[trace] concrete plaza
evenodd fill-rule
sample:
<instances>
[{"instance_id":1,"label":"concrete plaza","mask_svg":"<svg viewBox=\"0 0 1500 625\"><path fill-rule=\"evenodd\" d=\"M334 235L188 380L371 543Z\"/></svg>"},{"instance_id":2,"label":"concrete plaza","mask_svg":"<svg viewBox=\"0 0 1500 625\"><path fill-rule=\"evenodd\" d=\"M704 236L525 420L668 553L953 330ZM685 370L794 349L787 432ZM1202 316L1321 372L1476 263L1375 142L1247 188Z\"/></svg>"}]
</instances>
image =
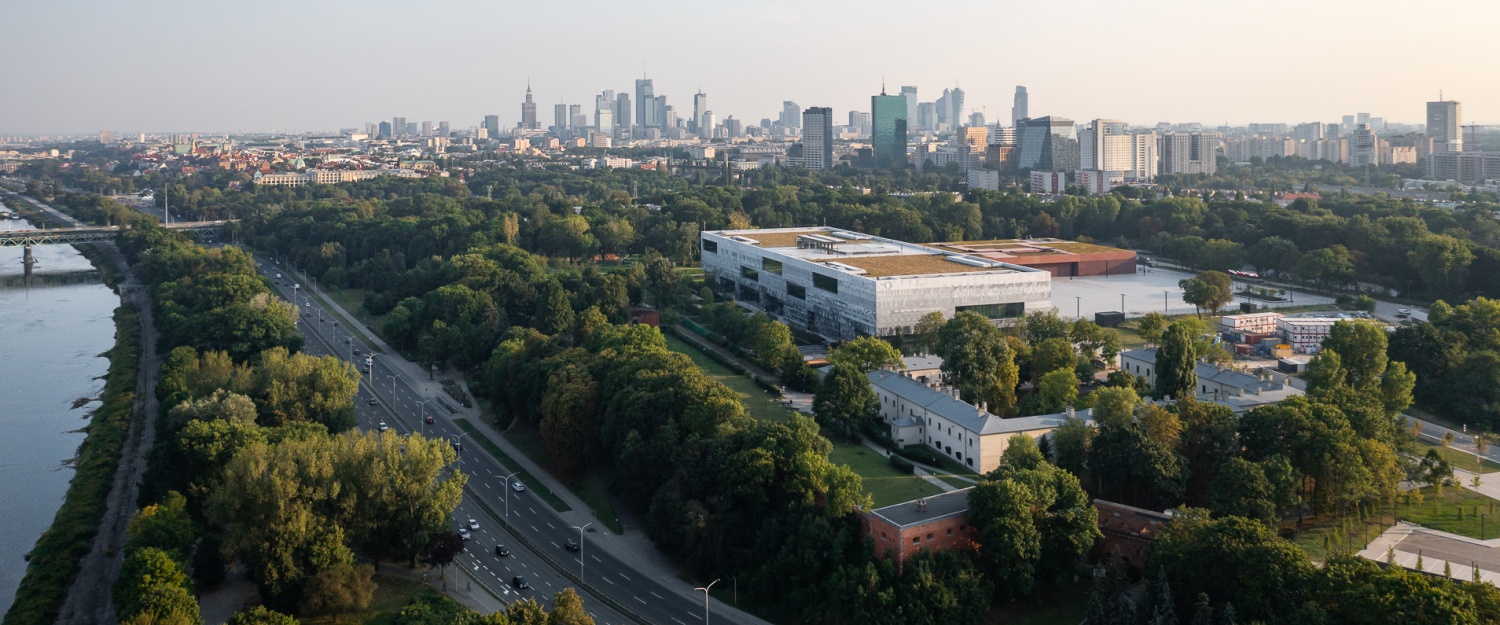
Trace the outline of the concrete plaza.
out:
<instances>
[{"instance_id":1,"label":"concrete plaza","mask_svg":"<svg viewBox=\"0 0 1500 625\"><path fill-rule=\"evenodd\" d=\"M1179 281L1197 275L1189 272L1140 266L1135 273L1121 275L1055 278L1052 282L1052 302L1061 317L1070 319L1080 316L1091 320L1096 312L1121 311L1123 295L1124 311L1128 317L1140 317L1152 311L1175 315L1194 313L1194 307L1182 300L1182 290L1178 285ZM1269 303L1256 300L1246 300L1238 297L1226 307L1225 312L1237 312L1240 301L1253 301L1261 306L1272 308L1334 303L1331 297L1294 291L1289 293L1290 301ZM1240 290L1240 283L1236 282L1235 290Z\"/></svg>"}]
</instances>

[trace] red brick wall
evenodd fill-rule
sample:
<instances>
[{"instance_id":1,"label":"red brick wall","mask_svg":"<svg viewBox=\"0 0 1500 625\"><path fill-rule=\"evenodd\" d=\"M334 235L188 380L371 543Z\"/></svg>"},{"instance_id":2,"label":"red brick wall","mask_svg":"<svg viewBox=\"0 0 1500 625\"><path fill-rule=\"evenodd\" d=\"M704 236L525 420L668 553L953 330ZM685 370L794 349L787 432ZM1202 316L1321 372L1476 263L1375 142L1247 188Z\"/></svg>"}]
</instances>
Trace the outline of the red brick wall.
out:
<instances>
[{"instance_id":1,"label":"red brick wall","mask_svg":"<svg viewBox=\"0 0 1500 625\"><path fill-rule=\"evenodd\" d=\"M874 515L866 515L863 525L864 532L873 539L876 558L882 558L889 552L894 552L894 558L899 569L906 560L921 550L947 550L972 549L974 545L974 528L967 524L967 514L959 514L902 529Z\"/></svg>"},{"instance_id":2,"label":"red brick wall","mask_svg":"<svg viewBox=\"0 0 1500 625\"><path fill-rule=\"evenodd\" d=\"M1161 526L1168 518L1163 514L1139 510L1105 501L1095 501L1099 527L1104 536L1095 545L1093 554L1096 560L1112 558L1139 570L1144 568L1147 554Z\"/></svg>"}]
</instances>

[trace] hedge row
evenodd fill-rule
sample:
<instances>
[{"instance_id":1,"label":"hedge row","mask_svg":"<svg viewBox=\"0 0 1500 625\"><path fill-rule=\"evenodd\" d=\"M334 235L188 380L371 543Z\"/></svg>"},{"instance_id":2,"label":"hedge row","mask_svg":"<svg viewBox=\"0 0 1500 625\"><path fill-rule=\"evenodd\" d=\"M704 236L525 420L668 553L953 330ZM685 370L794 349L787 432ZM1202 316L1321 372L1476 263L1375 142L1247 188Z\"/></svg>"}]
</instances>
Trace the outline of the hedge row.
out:
<instances>
[{"instance_id":1,"label":"hedge row","mask_svg":"<svg viewBox=\"0 0 1500 625\"><path fill-rule=\"evenodd\" d=\"M106 507L133 414L140 352L140 327L137 309L127 304L115 309L116 344L108 353L110 362L101 405L93 414L77 454L76 472L54 521L27 557L29 564L12 606L3 621L4 625L51 625L55 622L70 587L81 566L81 560L90 550Z\"/></svg>"}]
</instances>

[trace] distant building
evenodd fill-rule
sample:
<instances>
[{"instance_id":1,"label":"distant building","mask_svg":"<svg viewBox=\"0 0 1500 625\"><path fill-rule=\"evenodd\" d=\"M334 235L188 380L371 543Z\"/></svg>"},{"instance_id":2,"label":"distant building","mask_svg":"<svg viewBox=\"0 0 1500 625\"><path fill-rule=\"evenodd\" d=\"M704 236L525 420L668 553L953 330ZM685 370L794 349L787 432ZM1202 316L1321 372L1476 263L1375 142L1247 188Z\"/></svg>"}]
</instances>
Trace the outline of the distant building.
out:
<instances>
[{"instance_id":1,"label":"distant building","mask_svg":"<svg viewBox=\"0 0 1500 625\"><path fill-rule=\"evenodd\" d=\"M872 149L876 168L896 168L906 165L907 130L907 99L902 96L891 96L883 93L872 97Z\"/></svg>"},{"instance_id":2,"label":"distant building","mask_svg":"<svg viewBox=\"0 0 1500 625\"><path fill-rule=\"evenodd\" d=\"M636 79L635 84L635 125L642 128L655 127L657 115L655 110L656 102L653 83L651 79Z\"/></svg>"},{"instance_id":3,"label":"distant building","mask_svg":"<svg viewBox=\"0 0 1500 625\"><path fill-rule=\"evenodd\" d=\"M560 137L565 137L567 134L571 125L571 117L566 104L560 103L554 105L554 123L552 131Z\"/></svg>"},{"instance_id":4,"label":"distant building","mask_svg":"<svg viewBox=\"0 0 1500 625\"><path fill-rule=\"evenodd\" d=\"M484 118L483 128L487 131L487 137L498 137L500 133L499 124L500 124L498 115L486 115Z\"/></svg>"},{"instance_id":5,"label":"distant building","mask_svg":"<svg viewBox=\"0 0 1500 625\"><path fill-rule=\"evenodd\" d=\"M1218 135L1214 133L1196 133L1174 132L1162 136L1162 173L1173 174L1204 174L1211 175L1217 172L1217 155Z\"/></svg>"},{"instance_id":6,"label":"distant building","mask_svg":"<svg viewBox=\"0 0 1500 625\"><path fill-rule=\"evenodd\" d=\"M1069 171L1078 169L1080 164L1079 145L1074 122L1068 119L1048 116L1039 118L1019 120L1017 127L1017 134L1020 150L1018 167L1022 169L1036 169L1054 171Z\"/></svg>"},{"instance_id":7,"label":"distant building","mask_svg":"<svg viewBox=\"0 0 1500 625\"><path fill-rule=\"evenodd\" d=\"M1115 186L1124 182L1123 172L1113 171L1089 170L1076 170L1074 174L1076 184L1084 188L1085 192L1091 195L1098 195L1108 193Z\"/></svg>"},{"instance_id":8,"label":"distant building","mask_svg":"<svg viewBox=\"0 0 1500 625\"><path fill-rule=\"evenodd\" d=\"M972 190L981 190L998 191L1000 186L1000 172L995 170L975 169L969 169L967 172L967 187Z\"/></svg>"},{"instance_id":9,"label":"distant building","mask_svg":"<svg viewBox=\"0 0 1500 625\"><path fill-rule=\"evenodd\" d=\"M851 132L862 135L866 135L870 134L870 123L871 125L870 113L866 112L850 111L848 119L849 121L848 125Z\"/></svg>"},{"instance_id":10,"label":"distant building","mask_svg":"<svg viewBox=\"0 0 1500 625\"><path fill-rule=\"evenodd\" d=\"M1461 104L1456 101L1438 101L1427 103L1427 135L1433 139L1433 152L1460 152L1464 150L1462 135L1462 119Z\"/></svg>"},{"instance_id":11,"label":"distant building","mask_svg":"<svg viewBox=\"0 0 1500 625\"><path fill-rule=\"evenodd\" d=\"M907 120L908 125L911 129L915 129L914 121L917 117L919 103L918 98L918 88L914 86L902 86L900 92L900 97L905 98L906 108L905 113L899 116ZM882 89L882 94L884 93L884 89Z\"/></svg>"},{"instance_id":12,"label":"distant building","mask_svg":"<svg viewBox=\"0 0 1500 625\"><path fill-rule=\"evenodd\" d=\"M540 128L536 110L536 104L533 99L531 88L528 83L524 101L522 105L521 128L525 130L536 130Z\"/></svg>"},{"instance_id":13,"label":"distant building","mask_svg":"<svg viewBox=\"0 0 1500 625\"><path fill-rule=\"evenodd\" d=\"M1123 173L1134 169L1132 136L1128 132L1128 125L1121 120L1103 119L1096 119L1079 131L1080 169Z\"/></svg>"},{"instance_id":14,"label":"distant building","mask_svg":"<svg viewBox=\"0 0 1500 625\"><path fill-rule=\"evenodd\" d=\"M802 128L802 109L798 104L792 101L784 101L780 121L783 128L785 129Z\"/></svg>"},{"instance_id":15,"label":"distant building","mask_svg":"<svg viewBox=\"0 0 1500 625\"><path fill-rule=\"evenodd\" d=\"M1026 86L1017 86L1014 97L1012 112L1012 127L1019 127L1021 120L1029 118L1029 97Z\"/></svg>"},{"instance_id":16,"label":"distant building","mask_svg":"<svg viewBox=\"0 0 1500 625\"><path fill-rule=\"evenodd\" d=\"M1034 193L1051 194L1062 194L1066 189L1066 172L1050 171L1037 169L1031 171L1031 176L1029 190Z\"/></svg>"},{"instance_id":17,"label":"distant building","mask_svg":"<svg viewBox=\"0 0 1500 625\"><path fill-rule=\"evenodd\" d=\"M833 136L832 109L827 107L812 107L803 112L801 122L804 129L802 136L803 152L803 163L809 169L818 170L829 169L834 166L833 155Z\"/></svg>"},{"instance_id":18,"label":"distant building","mask_svg":"<svg viewBox=\"0 0 1500 625\"><path fill-rule=\"evenodd\" d=\"M874 553L877 558L891 557L899 571L911 557L922 551L974 550L975 528L967 521L969 487L917 500L878 508L863 515L861 530L874 544Z\"/></svg>"},{"instance_id":19,"label":"distant building","mask_svg":"<svg viewBox=\"0 0 1500 625\"><path fill-rule=\"evenodd\" d=\"M1214 403L1228 407L1236 413L1241 413L1258 407L1275 404L1290 398L1305 395L1304 391L1293 386L1285 375L1265 370L1256 375L1201 362L1195 364L1195 372L1198 379L1195 389L1195 399ZM1148 384L1154 385L1156 370L1157 350L1153 348L1125 351L1121 356L1121 369L1146 380Z\"/></svg>"},{"instance_id":20,"label":"distant building","mask_svg":"<svg viewBox=\"0 0 1500 625\"><path fill-rule=\"evenodd\" d=\"M1500 180L1500 152L1435 152L1428 157L1429 177L1439 180L1451 180L1468 184L1477 184L1489 180Z\"/></svg>"}]
</instances>

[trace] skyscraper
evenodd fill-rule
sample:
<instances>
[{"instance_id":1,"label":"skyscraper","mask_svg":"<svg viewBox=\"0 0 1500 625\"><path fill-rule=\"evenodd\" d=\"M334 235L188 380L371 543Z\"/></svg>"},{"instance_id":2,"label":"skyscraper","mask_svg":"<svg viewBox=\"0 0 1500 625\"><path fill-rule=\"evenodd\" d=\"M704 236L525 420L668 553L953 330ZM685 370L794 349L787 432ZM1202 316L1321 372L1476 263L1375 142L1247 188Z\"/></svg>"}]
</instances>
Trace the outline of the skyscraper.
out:
<instances>
[{"instance_id":1,"label":"skyscraper","mask_svg":"<svg viewBox=\"0 0 1500 625\"><path fill-rule=\"evenodd\" d=\"M653 126L656 119L654 108L656 104L652 79L636 79L635 84L635 97L636 101L635 118L635 125L643 128Z\"/></svg>"},{"instance_id":2,"label":"skyscraper","mask_svg":"<svg viewBox=\"0 0 1500 625\"><path fill-rule=\"evenodd\" d=\"M945 88L942 95L935 101L934 122L930 127L924 126L926 128L939 131L952 126L952 90Z\"/></svg>"},{"instance_id":3,"label":"skyscraper","mask_svg":"<svg viewBox=\"0 0 1500 625\"><path fill-rule=\"evenodd\" d=\"M378 128L378 137L381 139L388 139L392 137L392 122L380 121Z\"/></svg>"},{"instance_id":4,"label":"skyscraper","mask_svg":"<svg viewBox=\"0 0 1500 625\"><path fill-rule=\"evenodd\" d=\"M918 97L918 90L916 86L903 86L900 93L906 100L907 109L905 113L904 118L908 120L908 124L911 124L913 120L917 119L918 109L919 104Z\"/></svg>"},{"instance_id":5,"label":"skyscraper","mask_svg":"<svg viewBox=\"0 0 1500 625\"><path fill-rule=\"evenodd\" d=\"M1018 168L1052 171L1070 171L1079 168L1079 149L1074 121L1068 119L1048 116L1039 118L1019 120L1017 131L1020 152Z\"/></svg>"},{"instance_id":6,"label":"skyscraper","mask_svg":"<svg viewBox=\"0 0 1500 625\"><path fill-rule=\"evenodd\" d=\"M631 127L631 122L633 111L631 104L631 95L627 92L621 92L616 96L614 113L615 127L615 136L620 137L627 135Z\"/></svg>"},{"instance_id":7,"label":"skyscraper","mask_svg":"<svg viewBox=\"0 0 1500 625\"><path fill-rule=\"evenodd\" d=\"M450 135L451 131L450 122L446 121L440 121L438 125L438 130L439 136L446 137Z\"/></svg>"},{"instance_id":8,"label":"skyscraper","mask_svg":"<svg viewBox=\"0 0 1500 625\"><path fill-rule=\"evenodd\" d=\"M407 133L407 123L405 117L393 117L392 122L392 128L393 136L399 136Z\"/></svg>"},{"instance_id":9,"label":"skyscraper","mask_svg":"<svg viewBox=\"0 0 1500 625\"><path fill-rule=\"evenodd\" d=\"M803 112L801 122L803 129L802 138L804 163L808 169L819 170L833 168L832 148L833 138L833 116L832 109L827 107L810 107Z\"/></svg>"},{"instance_id":10,"label":"skyscraper","mask_svg":"<svg viewBox=\"0 0 1500 625\"><path fill-rule=\"evenodd\" d=\"M937 107L936 103L930 102L918 103L915 128L923 130L937 130L937 120L936 115Z\"/></svg>"},{"instance_id":11,"label":"skyscraper","mask_svg":"<svg viewBox=\"0 0 1500 625\"><path fill-rule=\"evenodd\" d=\"M1358 124L1350 138L1350 165L1357 167L1372 165L1379 166L1379 143L1378 134L1372 130L1368 124Z\"/></svg>"},{"instance_id":12,"label":"skyscraper","mask_svg":"<svg viewBox=\"0 0 1500 625\"><path fill-rule=\"evenodd\" d=\"M1427 103L1427 135L1433 139L1433 151L1438 153L1443 152L1463 152L1461 106L1458 101L1436 101Z\"/></svg>"},{"instance_id":13,"label":"skyscraper","mask_svg":"<svg viewBox=\"0 0 1500 625\"><path fill-rule=\"evenodd\" d=\"M700 138L711 138L712 124L704 125L703 114L708 111L707 95L700 91L693 96L693 111L692 126Z\"/></svg>"},{"instance_id":14,"label":"skyscraper","mask_svg":"<svg viewBox=\"0 0 1500 625\"><path fill-rule=\"evenodd\" d=\"M801 128L802 116L801 107L796 103L792 101L783 101L783 110L780 119L781 124L784 129L797 128Z\"/></svg>"},{"instance_id":15,"label":"skyscraper","mask_svg":"<svg viewBox=\"0 0 1500 625\"><path fill-rule=\"evenodd\" d=\"M1012 127L1019 127L1019 120L1029 118L1029 97L1026 87L1017 85L1014 97L1012 112Z\"/></svg>"},{"instance_id":16,"label":"skyscraper","mask_svg":"<svg viewBox=\"0 0 1500 625\"><path fill-rule=\"evenodd\" d=\"M667 114L667 97L663 95L661 96L656 96L652 98L653 103L650 111L651 117L648 125L657 128L664 128L668 125Z\"/></svg>"},{"instance_id":17,"label":"skyscraper","mask_svg":"<svg viewBox=\"0 0 1500 625\"><path fill-rule=\"evenodd\" d=\"M554 104L554 121L553 132L560 137L566 137L570 124L570 118L567 105L563 103Z\"/></svg>"},{"instance_id":18,"label":"skyscraper","mask_svg":"<svg viewBox=\"0 0 1500 625\"><path fill-rule=\"evenodd\" d=\"M596 97L596 105L594 126L597 132L604 135L613 136L615 123L614 112L617 104L612 92L607 91Z\"/></svg>"},{"instance_id":19,"label":"skyscraper","mask_svg":"<svg viewBox=\"0 0 1500 625\"><path fill-rule=\"evenodd\" d=\"M955 128L964 125L965 93L960 87L954 87L949 94L949 104L950 108L948 117L950 125ZM978 126L984 126L981 122Z\"/></svg>"},{"instance_id":20,"label":"skyscraper","mask_svg":"<svg viewBox=\"0 0 1500 625\"><path fill-rule=\"evenodd\" d=\"M906 154L908 111L909 98L904 95L887 95L883 92L879 95L872 96L872 147L875 166L879 168L898 168L906 165ZM914 87L912 97L916 97Z\"/></svg>"},{"instance_id":21,"label":"skyscraper","mask_svg":"<svg viewBox=\"0 0 1500 625\"><path fill-rule=\"evenodd\" d=\"M494 138L499 136L499 119L498 115L485 115L483 127L487 130L487 137Z\"/></svg>"},{"instance_id":22,"label":"skyscraper","mask_svg":"<svg viewBox=\"0 0 1500 625\"><path fill-rule=\"evenodd\" d=\"M539 123L537 119L536 107L530 86L528 84L524 102L522 108L521 128L525 130L535 130L539 129Z\"/></svg>"},{"instance_id":23,"label":"skyscraper","mask_svg":"<svg viewBox=\"0 0 1500 625\"><path fill-rule=\"evenodd\" d=\"M1111 119L1096 119L1079 132L1080 169L1110 172L1124 172L1132 169L1132 139L1125 122Z\"/></svg>"},{"instance_id":24,"label":"skyscraper","mask_svg":"<svg viewBox=\"0 0 1500 625\"><path fill-rule=\"evenodd\" d=\"M860 135L869 134L870 130L870 114L866 112L849 111L849 130Z\"/></svg>"}]
</instances>

